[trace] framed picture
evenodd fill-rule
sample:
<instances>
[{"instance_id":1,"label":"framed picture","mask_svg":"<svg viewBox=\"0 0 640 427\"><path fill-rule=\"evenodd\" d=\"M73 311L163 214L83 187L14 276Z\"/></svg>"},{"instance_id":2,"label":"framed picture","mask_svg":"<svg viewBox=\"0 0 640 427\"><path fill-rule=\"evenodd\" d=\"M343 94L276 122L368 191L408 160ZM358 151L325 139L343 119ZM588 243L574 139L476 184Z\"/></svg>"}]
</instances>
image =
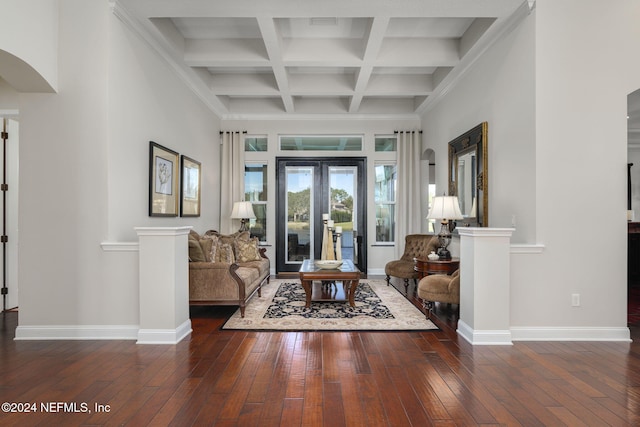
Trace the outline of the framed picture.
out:
<instances>
[{"instance_id":1,"label":"framed picture","mask_svg":"<svg viewBox=\"0 0 640 427\"><path fill-rule=\"evenodd\" d=\"M180 215L184 217L196 217L200 216L201 195L201 163L186 156L182 155L181 158L181 198Z\"/></svg>"},{"instance_id":2,"label":"framed picture","mask_svg":"<svg viewBox=\"0 0 640 427\"><path fill-rule=\"evenodd\" d=\"M179 197L178 193L179 175L179 154L150 140L150 171L149 182L150 186L149 193L149 216L178 216L178 205Z\"/></svg>"}]
</instances>

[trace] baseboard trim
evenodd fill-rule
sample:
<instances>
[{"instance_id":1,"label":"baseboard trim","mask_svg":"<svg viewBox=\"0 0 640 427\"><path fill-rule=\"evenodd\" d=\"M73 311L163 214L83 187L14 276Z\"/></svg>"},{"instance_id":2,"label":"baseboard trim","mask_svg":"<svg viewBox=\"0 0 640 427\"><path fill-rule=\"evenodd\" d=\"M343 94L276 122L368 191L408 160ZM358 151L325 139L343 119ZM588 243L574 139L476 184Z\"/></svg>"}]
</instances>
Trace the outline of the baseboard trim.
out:
<instances>
[{"instance_id":1,"label":"baseboard trim","mask_svg":"<svg viewBox=\"0 0 640 427\"><path fill-rule=\"evenodd\" d=\"M629 327L512 327L511 330L514 341L603 341L626 342L631 342Z\"/></svg>"},{"instance_id":2,"label":"baseboard trim","mask_svg":"<svg viewBox=\"0 0 640 427\"><path fill-rule=\"evenodd\" d=\"M189 335L192 331L190 318L175 329L138 329L137 344L176 344Z\"/></svg>"},{"instance_id":3,"label":"baseboard trim","mask_svg":"<svg viewBox=\"0 0 640 427\"><path fill-rule=\"evenodd\" d=\"M128 340L137 340L137 344L176 344L189 335L192 331L190 318L175 329L141 329L136 325L64 325L44 326L40 325L28 326L17 326L15 333L15 340Z\"/></svg>"},{"instance_id":4,"label":"baseboard trim","mask_svg":"<svg viewBox=\"0 0 640 427\"><path fill-rule=\"evenodd\" d=\"M15 340L135 340L138 336L138 326L124 325L55 325L51 326L45 325L34 325L32 326L17 326L15 333Z\"/></svg>"},{"instance_id":5,"label":"baseboard trim","mask_svg":"<svg viewBox=\"0 0 640 427\"><path fill-rule=\"evenodd\" d=\"M461 320L458 321L457 333L470 343L473 345L512 345L512 333L508 330L475 330Z\"/></svg>"}]
</instances>

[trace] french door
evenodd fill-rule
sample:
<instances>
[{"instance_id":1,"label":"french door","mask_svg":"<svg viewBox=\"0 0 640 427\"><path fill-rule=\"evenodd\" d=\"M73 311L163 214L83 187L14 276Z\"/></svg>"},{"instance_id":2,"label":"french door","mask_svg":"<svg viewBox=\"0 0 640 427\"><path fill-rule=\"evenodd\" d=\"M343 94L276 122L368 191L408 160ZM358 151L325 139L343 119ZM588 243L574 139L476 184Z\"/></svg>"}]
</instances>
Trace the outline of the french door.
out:
<instances>
[{"instance_id":1,"label":"french door","mask_svg":"<svg viewBox=\"0 0 640 427\"><path fill-rule=\"evenodd\" d=\"M276 253L276 272L297 272L305 259L320 259L321 253L323 226L323 214L329 214L330 219L334 221L334 226L342 228L341 245L342 258L352 260L361 271L366 271L366 231L365 195L366 158L298 158L276 158L276 171L278 194L277 200Z\"/></svg>"}]
</instances>

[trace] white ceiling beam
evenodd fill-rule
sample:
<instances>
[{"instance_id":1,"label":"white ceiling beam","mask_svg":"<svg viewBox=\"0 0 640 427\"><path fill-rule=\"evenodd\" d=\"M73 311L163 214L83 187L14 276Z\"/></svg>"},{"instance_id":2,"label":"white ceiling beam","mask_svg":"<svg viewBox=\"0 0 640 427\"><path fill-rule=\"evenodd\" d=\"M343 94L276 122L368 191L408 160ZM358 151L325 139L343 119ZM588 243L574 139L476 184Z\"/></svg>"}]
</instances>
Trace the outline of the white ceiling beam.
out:
<instances>
[{"instance_id":1,"label":"white ceiling beam","mask_svg":"<svg viewBox=\"0 0 640 427\"><path fill-rule=\"evenodd\" d=\"M379 55L382 44L390 21L389 17L379 17L372 20L368 29L364 42L364 47L363 62L362 66L357 74L354 90L355 92L350 101L349 108L350 113L357 112L360 106L371 76L375 62Z\"/></svg>"},{"instance_id":2,"label":"white ceiling beam","mask_svg":"<svg viewBox=\"0 0 640 427\"><path fill-rule=\"evenodd\" d=\"M477 18L473 22L465 32L461 38L460 43L459 50L460 50L459 54L460 58L464 57L468 52L478 41L495 21L495 19L487 18Z\"/></svg>"},{"instance_id":3,"label":"white ceiling beam","mask_svg":"<svg viewBox=\"0 0 640 427\"><path fill-rule=\"evenodd\" d=\"M169 16L182 17L230 17L281 16L305 18L316 16L323 17L351 17L374 16L411 17L415 16L434 17L504 17L514 12L521 4L523 0L404 0L400 2L385 0L325 0L318 2L291 0L275 0L251 2L236 0L116 0L116 2L124 5L137 13L152 17L165 17ZM535 0L527 0L531 8L535 4Z\"/></svg>"},{"instance_id":4,"label":"white ceiling beam","mask_svg":"<svg viewBox=\"0 0 640 427\"><path fill-rule=\"evenodd\" d=\"M289 88L289 82L287 72L283 60L283 43L282 38L277 28L273 19L269 17L260 16L258 19L258 24L264 40L264 44L272 67L274 76L281 94L282 101L286 112L290 113L294 112L294 103Z\"/></svg>"}]
</instances>

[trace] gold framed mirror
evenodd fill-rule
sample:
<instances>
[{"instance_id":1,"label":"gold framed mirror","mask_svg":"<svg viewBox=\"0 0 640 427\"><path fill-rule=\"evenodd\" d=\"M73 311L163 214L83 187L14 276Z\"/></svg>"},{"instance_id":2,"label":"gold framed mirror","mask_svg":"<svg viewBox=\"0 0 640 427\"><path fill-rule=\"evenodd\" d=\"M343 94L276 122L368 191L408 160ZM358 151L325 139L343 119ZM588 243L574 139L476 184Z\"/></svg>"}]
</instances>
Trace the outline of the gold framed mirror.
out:
<instances>
[{"instance_id":1,"label":"gold framed mirror","mask_svg":"<svg viewBox=\"0 0 640 427\"><path fill-rule=\"evenodd\" d=\"M488 123L484 122L449 142L449 195L457 196L460 204L460 209L463 215L463 219L456 222L456 227L488 227L488 166L487 155L488 151L487 142Z\"/></svg>"}]
</instances>

